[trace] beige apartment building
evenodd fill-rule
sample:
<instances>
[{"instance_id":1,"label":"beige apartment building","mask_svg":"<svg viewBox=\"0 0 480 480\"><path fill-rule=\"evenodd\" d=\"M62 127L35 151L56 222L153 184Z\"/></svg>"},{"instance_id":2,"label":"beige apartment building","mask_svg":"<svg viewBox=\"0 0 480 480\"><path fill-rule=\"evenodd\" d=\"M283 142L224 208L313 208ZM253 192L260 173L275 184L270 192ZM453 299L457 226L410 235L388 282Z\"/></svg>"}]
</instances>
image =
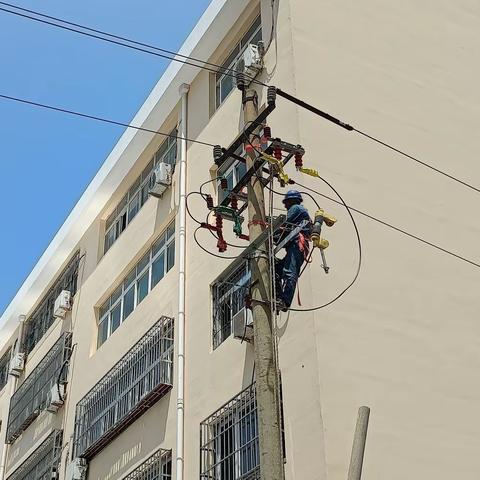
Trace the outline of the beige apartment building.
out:
<instances>
[{"instance_id":1,"label":"beige apartment building","mask_svg":"<svg viewBox=\"0 0 480 480\"><path fill-rule=\"evenodd\" d=\"M232 317L242 309L250 275L239 248L229 247L222 260L201 249L194 240L195 221L188 216L184 230L181 173L186 173L186 192L198 191L200 184L222 174L233 184L242 174L241 162L226 163L217 171L210 146L174 139L175 135L227 147L244 127L241 96L229 75L173 61L130 123L147 130L127 129L0 319L1 480L74 479L103 480L130 479L226 480L259 478L253 343L236 339L232 332ZM277 320L283 403L285 473L288 480L346 479L357 410L363 404L371 408L363 477L368 480L480 478L480 373L479 269L466 262L354 211L362 242L362 268L357 281L346 294L323 310L282 313ZM262 40L265 50L259 80L294 94L362 130L476 186L480 185L479 149L480 102L478 68L480 5L472 1L337 2L322 0L213 0L183 45L180 53L227 67L243 66L244 52ZM273 136L304 147L304 166L316 168L356 209L478 263L479 222L477 193L396 153L277 97L276 108L267 119ZM339 220L327 233L330 274L324 274L318 253L300 279L301 310L317 306L334 298L353 278L360 258L356 237L348 213L338 204L314 194L315 199ZM174 167L171 182L160 198L150 195L152 172L160 163ZM298 173L290 163L285 169L292 178L327 196L335 196L320 180ZM208 212L204 199L193 193L187 201L192 215L203 222ZM217 255L216 240L204 229L197 232L200 245ZM224 193L213 180L202 189L219 202ZM266 105L266 87L255 83L261 109ZM71 293L71 308L63 308L59 296ZM274 212L281 213L281 197L274 196ZM312 215L316 207L310 197L304 200ZM149 130L172 133L172 138L153 134ZM228 232L228 241L246 245Z\"/></svg>"}]
</instances>

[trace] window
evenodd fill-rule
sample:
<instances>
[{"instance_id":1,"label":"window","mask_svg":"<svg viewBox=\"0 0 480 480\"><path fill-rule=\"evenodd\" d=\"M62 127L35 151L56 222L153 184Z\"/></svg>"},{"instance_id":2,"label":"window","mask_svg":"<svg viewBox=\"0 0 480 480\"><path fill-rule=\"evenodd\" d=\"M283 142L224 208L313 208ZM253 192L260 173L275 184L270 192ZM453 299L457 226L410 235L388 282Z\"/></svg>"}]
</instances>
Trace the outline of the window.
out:
<instances>
[{"instance_id":1,"label":"window","mask_svg":"<svg viewBox=\"0 0 480 480\"><path fill-rule=\"evenodd\" d=\"M11 398L6 437L6 443L11 444L22 434L35 419L49 404L51 400L51 390L59 383L65 384L68 372L67 363L72 351L72 334L66 331L58 340L36 367L17 389Z\"/></svg>"},{"instance_id":2,"label":"window","mask_svg":"<svg viewBox=\"0 0 480 480\"><path fill-rule=\"evenodd\" d=\"M225 162L219 169L217 175L227 179L228 190L223 190L220 185L220 179L217 180L218 202L219 204L228 196L230 191L236 186L239 181L247 173L246 163L239 160L231 159ZM245 152L242 144L235 152L236 155L244 157Z\"/></svg>"},{"instance_id":3,"label":"window","mask_svg":"<svg viewBox=\"0 0 480 480\"><path fill-rule=\"evenodd\" d=\"M4 388L8 381L9 370L11 351L10 347L1 358L0 361L0 390Z\"/></svg>"},{"instance_id":4,"label":"window","mask_svg":"<svg viewBox=\"0 0 480 480\"><path fill-rule=\"evenodd\" d=\"M121 480L171 480L172 476L172 459L171 450L164 450L160 449L151 456L145 462L132 472Z\"/></svg>"},{"instance_id":5,"label":"window","mask_svg":"<svg viewBox=\"0 0 480 480\"><path fill-rule=\"evenodd\" d=\"M58 469L61 461L62 441L62 431L58 430L54 430L38 448L27 458L25 462L16 469L11 475L7 477L7 480L50 480L54 478L58 478Z\"/></svg>"},{"instance_id":6,"label":"window","mask_svg":"<svg viewBox=\"0 0 480 480\"><path fill-rule=\"evenodd\" d=\"M213 479L220 480L247 480L260 479L257 410L255 388L254 384L247 388L200 424L200 430L201 443L200 452L201 470L200 475L201 480Z\"/></svg>"},{"instance_id":7,"label":"window","mask_svg":"<svg viewBox=\"0 0 480 480\"><path fill-rule=\"evenodd\" d=\"M235 81L232 70L239 70L243 67L241 57L248 44L257 44L262 38L261 16L258 16L255 20L252 25L239 42L235 46L228 57L221 66L222 67L220 71L216 73L215 78L216 94L215 105L217 109L220 106L228 95L235 87Z\"/></svg>"},{"instance_id":8,"label":"window","mask_svg":"<svg viewBox=\"0 0 480 480\"><path fill-rule=\"evenodd\" d=\"M135 181L106 221L105 229L104 250L105 254L137 214L149 197L148 192L151 185L151 178L154 167L160 162L165 162L173 166L175 165L176 159L177 142L176 141L177 130L175 128L161 145L139 177Z\"/></svg>"},{"instance_id":9,"label":"window","mask_svg":"<svg viewBox=\"0 0 480 480\"><path fill-rule=\"evenodd\" d=\"M57 279L50 289L42 299L39 305L34 312L28 319L25 326L25 332L23 340L23 349L26 354L32 351L35 346L40 340L54 322L55 318L53 314L54 302L62 290L70 291L72 296L76 294L77 288L78 271L80 260L80 253L77 251L69 262L67 266Z\"/></svg>"},{"instance_id":10,"label":"window","mask_svg":"<svg viewBox=\"0 0 480 480\"><path fill-rule=\"evenodd\" d=\"M172 388L174 327L172 318L162 317L132 348L87 394L76 406L74 445L75 455L90 459L162 397Z\"/></svg>"},{"instance_id":11,"label":"window","mask_svg":"<svg viewBox=\"0 0 480 480\"><path fill-rule=\"evenodd\" d=\"M232 317L244 307L245 303L245 296L247 295L250 285L250 273L247 261L243 261L241 264L222 277L212 285L213 305L213 347L217 348L224 340L230 336L232 329Z\"/></svg>"},{"instance_id":12,"label":"window","mask_svg":"<svg viewBox=\"0 0 480 480\"><path fill-rule=\"evenodd\" d=\"M165 231L154 243L148 252L143 256L126 276L120 285L99 309L99 320L97 346L101 346L105 341L120 325L153 288L174 265L175 251L175 225L173 221Z\"/></svg>"}]
</instances>

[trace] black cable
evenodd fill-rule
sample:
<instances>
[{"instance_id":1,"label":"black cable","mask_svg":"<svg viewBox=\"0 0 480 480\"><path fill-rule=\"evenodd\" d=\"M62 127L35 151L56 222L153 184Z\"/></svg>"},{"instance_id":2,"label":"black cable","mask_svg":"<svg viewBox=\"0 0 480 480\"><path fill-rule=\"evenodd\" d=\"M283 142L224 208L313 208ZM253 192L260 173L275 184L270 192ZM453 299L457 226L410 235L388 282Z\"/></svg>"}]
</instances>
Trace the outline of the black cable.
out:
<instances>
[{"instance_id":1,"label":"black cable","mask_svg":"<svg viewBox=\"0 0 480 480\"><path fill-rule=\"evenodd\" d=\"M346 293L355 283L361 271L362 259L362 247L361 240L357 225L348 205L345 202L341 196L333 186L323 178L319 178L323 181L333 190L340 200L339 204L343 205L346 209L352 221L353 226L355 230L359 253L359 258L356 272L351 282L336 296L333 299L326 303L315 307L302 309L289 308L290 311L305 312L315 311L330 305L336 301ZM267 186L274 194L283 196L283 193L275 191ZM301 194L305 194L310 197L313 198L308 192L300 192ZM318 203L314 200L318 208L320 208ZM304 187L296 182L295 182L299 185Z\"/></svg>"},{"instance_id":2,"label":"black cable","mask_svg":"<svg viewBox=\"0 0 480 480\"><path fill-rule=\"evenodd\" d=\"M215 257L223 259L230 259L230 260L238 258L238 256L224 256L218 255L212 252L211 252L202 246L199 242L197 238L197 233L202 227L198 226L195 230L193 236L194 240L199 247L205 252Z\"/></svg>"},{"instance_id":3,"label":"black cable","mask_svg":"<svg viewBox=\"0 0 480 480\"><path fill-rule=\"evenodd\" d=\"M188 204L188 199L190 195L197 194L201 195L202 194L198 191L190 191L186 196L185 202L186 206L186 210L191 219L193 220L200 225L203 223L199 221L191 214Z\"/></svg>"},{"instance_id":4,"label":"black cable","mask_svg":"<svg viewBox=\"0 0 480 480\"><path fill-rule=\"evenodd\" d=\"M448 250L418 236L393 225L389 223L351 206L349 206L350 210L359 214L382 225L392 229L407 236L416 240L424 244L434 248L442 252L472 265L480 268L480 264L467 258ZM299 186L327 199L337 204L341 204L339 201L299 183L295 182Z\"/></svg>"},{"instance_id":5,"label":"black cable","mask_svg":"<svg viewBox=\"0 0 480 480\"><path fill-rule=\"evenodd\" d=\"M227 242L224 238L224 240L228 247L229 246L233 248L238 248L245 249L246 247L246 245L238 245ZM219 238L212 230L208 229L208 230L216 240L219 240ZM209 218L210 214L214 211L210 211L207 215L205 224L206 223L209 223Z\"/></svg>"},{"instance_id":6,"label":"black cable","mask_svg":"<svg viewBox=\"0 0 480 480\"><path fill-rule=\"evenodd\" d=\"M115 125L155 134L180 140L185 140L192 143L195 143L211 147L216 146L210 143L201 141L157 131L142 127L136 126L121 122L105 118L79 112L49 105L24 99L16 97L0 94L0 98L46 109L94 120L101 122Z\"/></svg>"},{"instance_id":7,"label":"black cable","mask_svg":"<svg viewBox=\"0 0 480 480\"><path fill-rule=\"evenodd\" d=\"M421 165L458 183L479 193L480 193L480 189L468 183L421 160L383 141L360 130L344 122L300 99L277 88L276 91L278 95L295 104L327 120L336 125L349 131L353 131L387 148L416 162Z\"/></svg>"},{"instance_id":8,"label":"black cable","mask_svg":"<svg viewBox=\"0 0 480 480\"><path fill-rule=\"evenodd\" d=\"M236 70L228 68L202 60L172 52L171 51L116 35L112 34L54 17L20 7L4 2L0 2L0 4L15 8L22 11L32 13L40 17L52 19L65 25L34 17L25 13L16 12L0 6L0 11L28 19L51 26L110 43L173 61L209 71L213 73L218 73L218 69L222 69L222 74L229 76L233 78L237 78ZM245 77L249 79L252 83L256 83L263 86L268 86L260 81L249 75L245 74ZM135 45L140 45L163 53L158 53ZM192 60L201 63L200 65L187 61ZM72 27L74 26L86 30L85 32ZM112 38L106 38L97 34L105 35ZM123 42L123 41L131 42L134 46ZM216 68L210 68L205 65L211 65ZM182 60L175 57L181 57L187 60ZM86 33L91 31L96 33ZM228 72L233 70L233 73Z\"/></svg>"},{"instance_id":9,"label":"black cable","mask_svg":"<svg viewBox=\"0 0 480 480\"><path fill-rule=\"evenodd\" d=\"M1 11L59 28L107 42L181 63L209 71L213 73L218 73L218 69L222 69L223 74L236 78L236 71L207 61L198 59L177 53L158 47L99 30L38 12L20 7L6 2L0 2L2 4L26 12L32 13L40 17L48 18L66 24L62 25L28 15L23 13L17 12L0 7ZM480 189L409 154L340 120L310 104L278 88L276 90L278 95L319 116L349 131L353 131L412 160L425 167L479 193ZM90 33L83 32L74 28L64 26L69 25L84 29L85 30L118 39L114 40ZM260 81L246 74L243 74L252 82L267 88L268 84ZM127 42L149 48L163 53L158 53L131 45L126 44L116 40L128 41ZM204 65L195 64L185 60L181 60L177 57L192 60L200 63ZM108 123L120 124L121 123L112 121ZM215 68L209 68L205 65L210 65ZM85 116L89 119L94 117ZM175 56L169 56L165 54L173 55Z\"/></svg>"}]
</instances>

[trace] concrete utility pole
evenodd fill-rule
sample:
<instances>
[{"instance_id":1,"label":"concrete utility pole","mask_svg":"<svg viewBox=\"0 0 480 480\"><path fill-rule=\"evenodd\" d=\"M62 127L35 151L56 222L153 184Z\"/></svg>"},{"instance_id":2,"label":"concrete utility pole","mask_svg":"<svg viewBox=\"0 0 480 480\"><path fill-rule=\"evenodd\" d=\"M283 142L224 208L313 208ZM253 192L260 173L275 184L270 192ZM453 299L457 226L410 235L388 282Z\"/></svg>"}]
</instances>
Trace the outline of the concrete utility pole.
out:
<instances>
[{"instance_id":1,"label":"concrete utility pole","mask_svg":"<svg viewBox=\"0 0 480 480\"><path fill-rule=\"evenodd\" d=\"M370 407L363 406L359 408L356 427L352 449L350 465L348 475L348 480L361 480L365 448L370 412Z\"/></svg>"},{"instance_id":2,"label":"concrete utility pole","mask_svg":"<svg viewBox=\"0 0 480 480\"><path fill-rule=\"evenodd\" d=\"M256 393L258 417L261 480L284 480L283 455L281 429L279 418L280 407L277 394L279 388L274 355L272 319L270 303L270 273L267 249L264 243L253 252L254 258L250 261L251 275L251 289L254 330L254 340L256 379ZM255 174L247 187L248 197L249 237L251 243L266 229L266 218L263 185ZM242 91L245 124L255 120L258 114L258 99L256 91L252 89ZM255 151L248 154L246 160L247 171L254 166Z\"/></svg>"}]
</instances>

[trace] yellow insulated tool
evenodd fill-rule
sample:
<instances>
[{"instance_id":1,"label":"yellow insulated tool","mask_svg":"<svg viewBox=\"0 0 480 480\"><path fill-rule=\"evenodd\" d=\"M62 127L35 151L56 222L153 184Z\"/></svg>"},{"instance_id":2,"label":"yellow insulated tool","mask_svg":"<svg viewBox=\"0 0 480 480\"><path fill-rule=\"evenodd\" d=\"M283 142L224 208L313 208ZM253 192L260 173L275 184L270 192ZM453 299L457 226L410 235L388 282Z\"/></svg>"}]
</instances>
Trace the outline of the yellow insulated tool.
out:
<instances>
[{"instance_id":1,"label":"yellow insulated tool","mask_svg":"<svg viewBox=\"0 0 480 480\"><path fill-rule=\"evenodd\" d=\"M283 167L283 161L279 160L272 156L268 154L262 152L261 157L262 158L276 166L278 172L278 176L280 180L284 184L288 184L289 180L289 179L288 175L284 172Z\"/></svg>"},{"instance_id":2,"label":"yellow insulated tool","mask_svg":"<svg viewBox=\"0 0 480 480\"><path fill-rule=\"evenodd\" d=\"M312 239L313 246L319 248L322 258L323 264L322 266L326 274L329 272L329 268L327 264L325 255L324 250L329 247L329 243L327 239L321 238L321 228L324 222L328 227L332 226L336 223L337 219L329 214L328 214L322 209L320 209L315 212L314 223L312 229L311 239Z\"/></svg>"}]
</instances>

